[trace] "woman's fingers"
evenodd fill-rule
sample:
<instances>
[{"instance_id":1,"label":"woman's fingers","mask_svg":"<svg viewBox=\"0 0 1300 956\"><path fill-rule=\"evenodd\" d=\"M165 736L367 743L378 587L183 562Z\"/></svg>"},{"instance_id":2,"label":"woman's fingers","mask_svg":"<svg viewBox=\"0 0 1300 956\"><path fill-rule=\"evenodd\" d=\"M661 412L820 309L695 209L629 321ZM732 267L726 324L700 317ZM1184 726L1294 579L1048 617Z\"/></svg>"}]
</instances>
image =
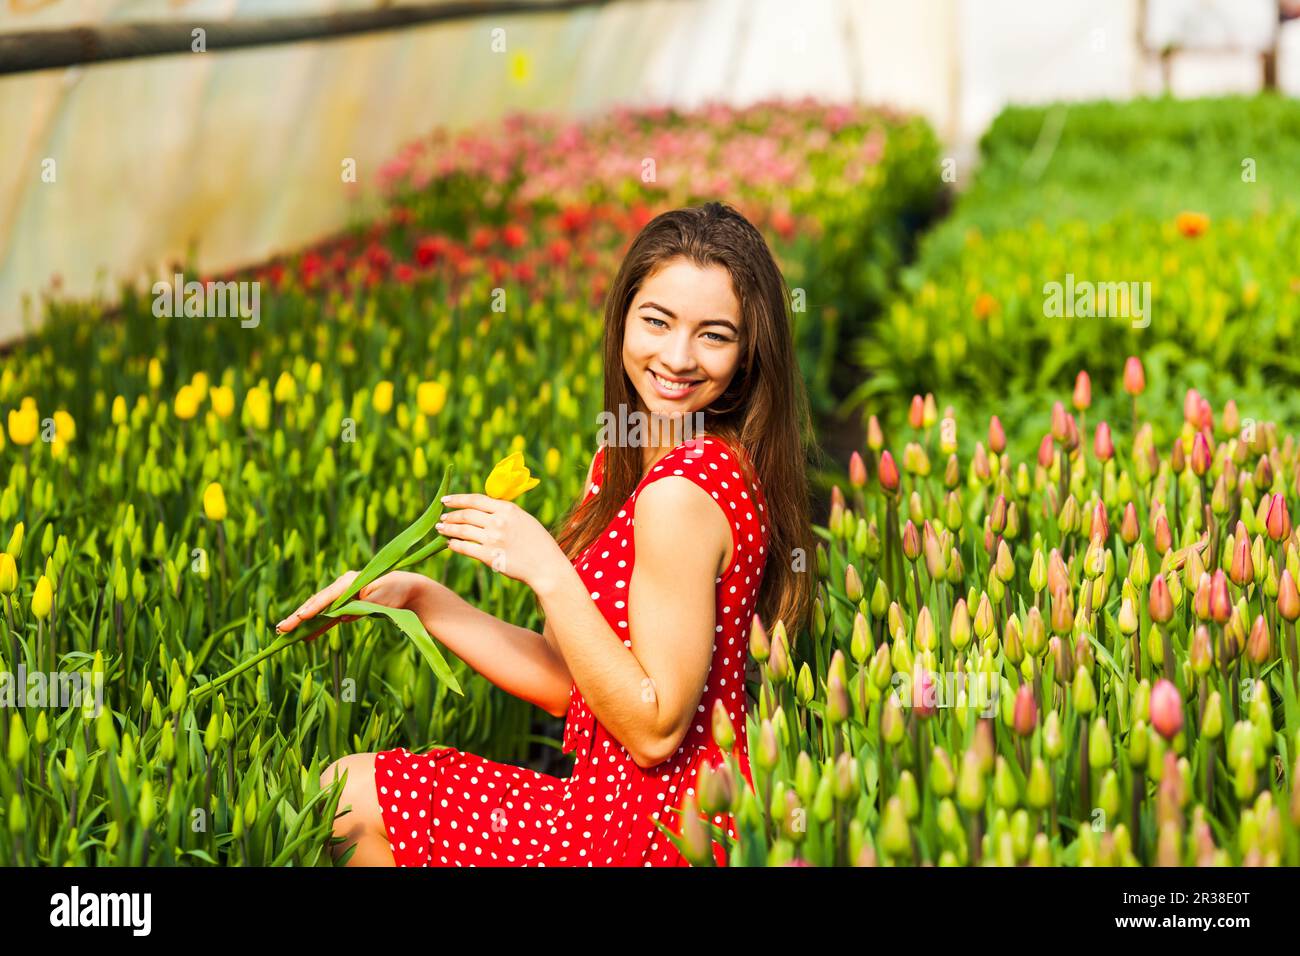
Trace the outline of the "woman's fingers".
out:
<instances>
[{"instance_id":1,"label":"woman's fingers","mask_svg":"<svg viewBox=\"0 0 1300 956\"><path fill-rule=\"evenodd\" d=\"M358 572L348 571L329 586L311 597L294 612L277 624L276 630L282 633L293 630L300 622L313 616L328 606L340 595L344 592L355 578Z\"/></svg>"}]
</instances>

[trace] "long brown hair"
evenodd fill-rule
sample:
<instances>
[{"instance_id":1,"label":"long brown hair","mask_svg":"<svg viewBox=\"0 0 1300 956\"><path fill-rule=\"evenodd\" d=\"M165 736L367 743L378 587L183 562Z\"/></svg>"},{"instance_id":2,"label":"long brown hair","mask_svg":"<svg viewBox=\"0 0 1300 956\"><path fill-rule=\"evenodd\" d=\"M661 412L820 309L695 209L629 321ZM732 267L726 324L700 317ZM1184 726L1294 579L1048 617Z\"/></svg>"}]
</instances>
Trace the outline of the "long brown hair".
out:
<instances>
[{"instance_id":1,"label":"long brown hair","mask_svg":"<svg viewBox=\"0 0 1300 956\"><path fill-rule=\"evenodd\" d=\"M744 451L757 476L766 504L771 536L756 612L768 629L781 619L792 641L808 624L814 588L815 546L811 528L807 471L809 448L815 446L807 399L793 344L790 291L761 233L742 214L723 202L666 211L648 222L630 246L606 298L604 344L604 409L612 417L620 408L645 412L623 366L622 351L628 312L645 279L669 261L680 257L703 268L715 263L727 269L741 310L741 362L730 384L714 404L704 410L704 432ZM643 464L640 448L617 443L605 448L600 493L580 501L559 521L555 537L571 561L602 532L641 481Z\"/></svg>"}]
</instances>

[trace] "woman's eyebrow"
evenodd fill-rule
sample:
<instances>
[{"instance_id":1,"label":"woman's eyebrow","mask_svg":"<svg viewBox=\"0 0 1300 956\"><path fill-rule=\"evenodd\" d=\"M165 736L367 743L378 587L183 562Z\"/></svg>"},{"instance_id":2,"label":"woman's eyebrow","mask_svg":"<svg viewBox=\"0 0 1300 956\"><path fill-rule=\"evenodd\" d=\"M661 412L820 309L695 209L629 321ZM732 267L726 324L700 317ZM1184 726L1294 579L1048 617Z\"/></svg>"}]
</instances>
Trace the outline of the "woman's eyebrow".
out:
<instances>
[{"instance_id":1,"label":"woman's eyebrow","mask_svg":"<svg viewBox=\"0 0 1300 956\"><path fill-rule=\"evenodd\" d=\"M731 322L727 320L717 319L708 319L700 322L698 326L720 325L729 329L734 333L738 332L737 327ZM638 308L652 308L665 314L671 318L675 319L678 317L672 311L654 302L643 302Z\"/></svg>"}]
</instances>

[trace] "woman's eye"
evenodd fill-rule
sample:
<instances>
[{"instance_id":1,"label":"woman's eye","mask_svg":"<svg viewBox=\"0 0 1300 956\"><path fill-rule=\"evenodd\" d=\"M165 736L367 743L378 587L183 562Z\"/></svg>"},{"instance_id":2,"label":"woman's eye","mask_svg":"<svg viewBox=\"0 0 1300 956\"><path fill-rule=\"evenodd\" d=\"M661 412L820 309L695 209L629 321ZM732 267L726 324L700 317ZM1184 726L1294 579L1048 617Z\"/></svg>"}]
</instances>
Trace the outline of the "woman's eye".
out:
<instances>
[{"instance_id":1,"label":"woman's eye","mask_svg":"<svg viewBox=\"0 0 1300 956\"><path fill-rule=\"evenodd\" d=\"M644 316L645 321L652 323L659 323L665 327L666 327L667 323L660 319L650 316Z\"/></svg>"},{"instance_id":2,"label":"woman's eye","mask_svg":"<svg viewBox=\"0 0 1300 956\"><path fill-rule=\"evenodd\" d=\"M715 341L723 343L730 341L726 336L718 333L710 332L705 335L713 336Z\"/></svg>"}]
</instances>

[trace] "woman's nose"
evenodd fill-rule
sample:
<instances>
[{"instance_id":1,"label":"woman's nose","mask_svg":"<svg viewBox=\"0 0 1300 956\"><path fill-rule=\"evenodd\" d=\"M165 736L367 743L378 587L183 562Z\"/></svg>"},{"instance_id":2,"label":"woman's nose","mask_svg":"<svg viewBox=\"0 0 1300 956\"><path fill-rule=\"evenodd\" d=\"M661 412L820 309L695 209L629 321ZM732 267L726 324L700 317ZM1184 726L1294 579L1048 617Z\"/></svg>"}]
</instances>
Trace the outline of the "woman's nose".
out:
<instances>
[{"instance_id":1,"label":"woman's nose","mask_svg":"<svg viewBox=\"0 0 1300 956\"><path fill-rule=\"evenodd\" d=\"M694 370L696 363L694 358L692 342L689 336L684 334L680 334L673 337L671 341L666 344L665 350L660 356L666 370L676 375L685 375Z\"/></svg>"}]
</instances>

